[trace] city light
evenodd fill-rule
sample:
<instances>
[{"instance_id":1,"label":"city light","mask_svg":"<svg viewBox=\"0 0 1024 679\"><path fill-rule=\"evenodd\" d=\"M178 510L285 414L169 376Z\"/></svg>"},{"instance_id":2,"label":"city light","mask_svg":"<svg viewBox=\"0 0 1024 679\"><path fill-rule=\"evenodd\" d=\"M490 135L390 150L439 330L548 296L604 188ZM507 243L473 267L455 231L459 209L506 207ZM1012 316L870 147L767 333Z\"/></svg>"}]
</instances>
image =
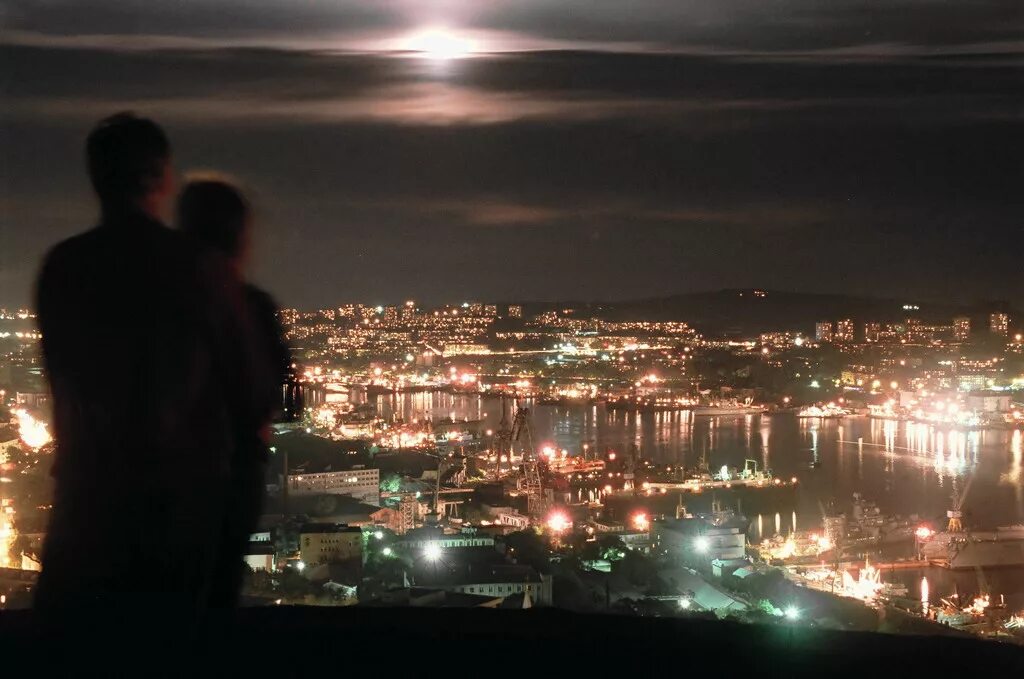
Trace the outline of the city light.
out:
<instances>
[{"instance_id":1,"label":"city light","mask_svg":"<svg viewBox=\"0 0 1024 679\"><path fill-rule=\"evenodd\" d=\"M442 555L442 549L440 545L436 543L430 543L424 548L423 557L429 561L436 561L440 559Z\"/></svg>"},{"instance_id":2,"label":"city light","mask_svg":"<svg viewBox=\"0 0 1024 679\"><path fill-rule=\"evenodd\" d=\"M800 616L800 612L798 608L792 605L790 605L784 610L784 614L787 619L794 620L798 619Z\"/></svg>"},{"instance_id":3,"label":"city light","mask_svg":"<svg viewBox=\"0 0 1024 679\"><path fill-rule=\"evenodd\" d=\"M306 567L306 565L303 561L299 560L295 564L296 569L300 572L304 571Z\"/></svg>"},{"instance_id":4,"label":"city light","mask_svg":"<svg viewBox=\"0 0 1024 679\"><path fill-rule=\"evenodd\" d=\"M45 423L37 419L24 409L18 409L13 412L18 422L19 432L19 436L22 442L34 450L39 449L52 441L52 437L48 431Z\"/></svg>"},{"instance_id":5,"label":"city light","mask_svg":"<svg viewBox=\"0 0 1024 679\"><path fill-rule=\"evenodd\" d=\"M17 533L12 522L5 516L0 516L0 567L6 568L14 566L10 558L10 553L17 535Z\"/></svg>"},{"instance_id":6,"label":"city light","mask_svg":"<svg viewBox=\"0 0 1024 679\"><path fill-rule=\"evenodd\" d=\"M681 597L678 602L679 608L684 610L688 610L691 607L692 603L691 599L687 597Z\"/></svg>"},{"instance_id":7,"label":"city light","mask_svg":"<svg viewBox=\"0 0 1024 679\"><path fill-rule=\"evenodd\" d=\"M915 536L920 540L925 540L929 538L934 533L931 529L925 526L922 526L917 528L915 532Z\"/></svg>"},{"instance_id":8,"label":"city light","mask_svg":"<svg viewBox=\"0 0 1024 679\"><path fill-rule=\"evenodd\" d=\"M710 546L710 540L705 536L701 536L696 538L694 545L696 550L701 553L705 553L709 550Z\"/></svg>"},{"instance_id":9,"label":"city light","mask_svg":"<svg viewBox=\"0 0 1024 679\"><path fill-rule=\"evenodd\" d=\"M385 547L381 550L383 555L388 557L392 556L393 552L392 548L390 547Z\"/></svg>"},{"instance_id":10,"label":"city light","mask_svg":"<svg viewBox=\"0 0 1024 679\"><path fill-rule=\"evenodd\" d=\"M632 524L635 529L639 531L647 531L651 525L648 516L644 513L637 513L632 516Z\"/></svg>"},{"instance_id":11,"label":"city light","mask_svg":"<svg viewBox=\"0 0 1024 679\"><path fill-rule=\"evenodd\" d=\"M383 539L384 535L383 531L378 530L374 532L374 537L378 540L379 540Z\"/></svg>"},{"instance_id":12,"label":"city light","mask_svg":"<svg viewBox=\"0 0 1024 679\"><path fill-rule=\"evenodd\" d=\"M562 533L569 529L571 525L571 521L568 515L563 510L553 510L548 516L546 523L547 527L554 533Z\"/></svg>"}]
</instances>

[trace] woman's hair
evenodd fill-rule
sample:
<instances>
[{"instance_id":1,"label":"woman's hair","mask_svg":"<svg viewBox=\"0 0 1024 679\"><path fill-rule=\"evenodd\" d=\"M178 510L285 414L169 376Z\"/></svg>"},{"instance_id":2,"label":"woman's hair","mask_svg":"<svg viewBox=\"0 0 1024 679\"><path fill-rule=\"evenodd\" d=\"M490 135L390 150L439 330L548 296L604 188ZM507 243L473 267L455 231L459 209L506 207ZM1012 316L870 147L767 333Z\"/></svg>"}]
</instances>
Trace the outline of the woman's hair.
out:
<instances>
[{"instance_id":1,"label":"woman's hair","mask_svg":"<svg viewBox=\"0 0 1024 679\"><path fill-rule=\"evenodd\" d=\"M179 199L177 216L180 229L190 236L231 258L240 257L245 249L250 210L249 204L238 188L224 178L198 178L187 181Z\"/></svg>"}]
</instances>

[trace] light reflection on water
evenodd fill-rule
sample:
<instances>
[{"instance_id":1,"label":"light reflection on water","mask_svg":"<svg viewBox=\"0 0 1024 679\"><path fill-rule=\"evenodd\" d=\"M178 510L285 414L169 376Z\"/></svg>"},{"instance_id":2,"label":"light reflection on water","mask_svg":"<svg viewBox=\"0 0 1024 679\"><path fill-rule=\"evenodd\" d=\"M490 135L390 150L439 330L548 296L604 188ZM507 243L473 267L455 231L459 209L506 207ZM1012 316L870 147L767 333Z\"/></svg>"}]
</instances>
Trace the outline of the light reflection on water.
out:
<instances>
[{"instance_id":1,"label":"light reflection on water","mask_svg":"<svg viewBox=\"0 0 1024 679\"><path fill-rule=\"evenodd\" d=\"M987 526L1024 523L1024 507L1021 433L1001 430L960 431L939 429L928 425L864 418L837 420L798 419L790 415L697 417L688 412L639 413L607 410L604 405L552 406L529 404L532 408L532 427L537 444L549 443L577 455L586 442L592 452L625 451L635 445L639 457L658 464L698 465L703 455L712 470L724 465L742 468L746 458L772 469L777 476L799 478L797 515L800 525L810 528L819 525L822 506L832 500L847 508L854 491L877 503L883 512L941 520L951 503L952 479L971 473L975 477L964 505L966 521ZM497 429L501 416L500 399L424 391L378 398L378 413L387 418L398 412L404 419L454 417L486 420L486 428Z\"/></svg>"}]
</instances>

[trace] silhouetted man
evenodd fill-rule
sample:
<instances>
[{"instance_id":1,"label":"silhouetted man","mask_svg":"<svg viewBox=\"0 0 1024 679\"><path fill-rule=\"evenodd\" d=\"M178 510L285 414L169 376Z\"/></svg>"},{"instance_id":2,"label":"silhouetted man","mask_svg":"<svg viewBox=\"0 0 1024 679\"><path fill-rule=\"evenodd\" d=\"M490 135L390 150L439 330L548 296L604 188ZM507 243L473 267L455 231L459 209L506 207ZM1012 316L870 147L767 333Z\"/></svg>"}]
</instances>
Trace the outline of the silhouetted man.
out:
<instances>
[{"instance_id":1,"label":"silhouetted man","mask_svg":"<svg viewBox=\"0 0 1024 679\"><path fill-rule=\"evenodd\" d=\"M53 473L57 485L35 604L44 612L77 610L95 605L107 608L141 606L190 616L205 605L219 538L225 483L238 433L256 426L248 415L246 345L238 303L240 292L221 261L201 252L179 233L169 230L160 221L173 190L169 143L154 122L123 113L101 121L89 136L86 149L89 175L101 206L101 224L58 245L47 255L39 281L37 307L47 373L52 388L57 449Z\"/></svg>"}]
</instances>

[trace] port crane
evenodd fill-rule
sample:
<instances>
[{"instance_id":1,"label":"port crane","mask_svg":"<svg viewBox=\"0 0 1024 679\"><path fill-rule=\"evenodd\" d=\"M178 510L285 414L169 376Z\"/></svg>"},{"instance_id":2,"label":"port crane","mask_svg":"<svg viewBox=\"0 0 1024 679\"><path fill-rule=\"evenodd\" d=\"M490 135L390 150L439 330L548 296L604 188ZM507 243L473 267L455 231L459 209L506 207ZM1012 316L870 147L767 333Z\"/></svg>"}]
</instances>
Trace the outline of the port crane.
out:
<instances>
[{"instance_id":1,"label":"port crane","mask_svg":"<svg viewBox=\"0 0 1024 679\"><path fill-rule=\"evenodd\" d=\"M962 533L964 529L962 522L962 507L969 491L974 478L974 474L969 472L966 483L962 491L958 487L957 479L954 477L952 485L952 509L947 511L948 525L946 530L950 533Z\"/></svg>"},{"instance_id":2,"label":"port crane","mask_svg":"<svg viewBox=\"0 0 1024 679\"><path fill-rule=\"evenodd\" d=\"M530 415L530 409L522 406L519 399L514 397L512 423L508 423L505 399L502 399L502 416L498 430L495 434L496 448L496 477L500 478L502 473L502 458L507 457L509 464L509 470L513 470L512 459L516 448L520 448L521 454L520 474L517 479L517 486L520 491L526 494L528 503L528 514L535 516L540 515L545 507L543 489L533 437Z\"/></svg>"}]
</instances>

